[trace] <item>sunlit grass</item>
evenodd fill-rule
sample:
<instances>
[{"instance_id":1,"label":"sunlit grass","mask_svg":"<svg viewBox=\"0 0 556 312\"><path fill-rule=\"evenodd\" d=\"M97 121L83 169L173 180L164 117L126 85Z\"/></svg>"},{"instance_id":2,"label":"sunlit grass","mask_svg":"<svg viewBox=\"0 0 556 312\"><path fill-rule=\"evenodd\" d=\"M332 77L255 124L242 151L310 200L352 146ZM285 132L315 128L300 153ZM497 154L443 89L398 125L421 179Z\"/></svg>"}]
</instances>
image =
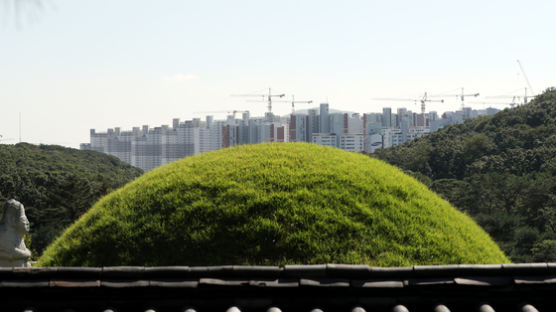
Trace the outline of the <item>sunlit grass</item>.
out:
<instances>
[{"instance_id":1,"label":"sunlit grass","mask_svg":"<svg viewBox=\"0 0 556 312\"><path fill-rule=\"evenodd\" d=\"M152 171L102 199L48 248L38 262L44 266L72 265L98 266L105 265L190 265L322 263L361 263L379 266L460 263L500 263L509 261L489 236L468 217L459 212L420 183L384 162L361 155L311 144L295 143L270 143L229 148L184 159Z\"/></svg>"}]
</instances>

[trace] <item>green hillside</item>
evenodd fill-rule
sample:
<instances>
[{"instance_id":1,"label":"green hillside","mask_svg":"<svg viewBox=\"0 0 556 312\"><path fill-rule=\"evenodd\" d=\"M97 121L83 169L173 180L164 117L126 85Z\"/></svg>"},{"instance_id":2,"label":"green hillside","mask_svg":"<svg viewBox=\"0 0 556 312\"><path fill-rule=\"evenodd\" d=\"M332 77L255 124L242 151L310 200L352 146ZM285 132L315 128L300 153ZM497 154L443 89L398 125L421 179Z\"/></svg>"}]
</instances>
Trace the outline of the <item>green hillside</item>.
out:
<instances>
[{"instance_id":1,"label":"green hillside","mask_svg":"<svg viewBox=\"0 0 556 312\"><path fill-rule=\"evenodd\" d=\"M186 158L149 172L99 201L47 249L38 263L45 266L164 265L276 264L298 263L364 263L378 266L454 263L500 263L509 261L489 236L468 217L459 212L420 183L390 165L363 155L311 144L297 143L268 143L235 147Z\"/></svg>"},{"instance_id":2,"label":"green hillside","mask_svg":"<svg viewBox=\"0 0 556 312\"><path fill-rule=\"evenodd\" d=\"M117 158L93 151L83 151L58 146L46 145L39 146L23 143L13 145L0 145L0 200L3 204L7 199L15 198L25 205L26 213L31 223L31 248L36 257L58 235L96 202L100 197L130 181L141 174L141 170L121 162Z\"/></svg>"},{"instance_id":3,"label":"green hillside","mask_svg":"<svg viewBox=\"0 0 556 312\"><path fill-rule=\"evenodd\" d=\"M422 138L394 148L380 150L373 155L399 167L418 178L457 207L471 215L499 244L506 253L516 262L545 261L556 261L556 89L549 89L530 103L513 109L507 109L495 115L466 121L462 124L449 126Z\"/></svg>"}]
</instances>

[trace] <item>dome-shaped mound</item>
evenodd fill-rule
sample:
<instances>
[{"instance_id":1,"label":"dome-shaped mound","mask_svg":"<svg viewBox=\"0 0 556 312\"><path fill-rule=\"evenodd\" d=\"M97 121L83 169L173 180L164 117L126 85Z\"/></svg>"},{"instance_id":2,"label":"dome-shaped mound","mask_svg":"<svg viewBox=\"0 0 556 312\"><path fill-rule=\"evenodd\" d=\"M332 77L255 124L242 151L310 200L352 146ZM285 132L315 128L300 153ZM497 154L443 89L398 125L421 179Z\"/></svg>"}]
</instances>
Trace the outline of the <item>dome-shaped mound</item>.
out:
<instances>
[{"instance_id":1,"label":"dome-shaped mound","mask_svg":"<svg viewBox=\"0 0 556 312\"><path fill-rule=\"evenodd\" d=\"M379 266L456 263L500 263L509 261L488 235L467 216L459 212L420 183L384 162L362 155L331 148L301 143L275 143L234 147L187 158L154 170L101 199L46 250L39 261L39 265L90 266L121 265L186 265L324 263L361 263Z\"/></svg>"}]
</instances>

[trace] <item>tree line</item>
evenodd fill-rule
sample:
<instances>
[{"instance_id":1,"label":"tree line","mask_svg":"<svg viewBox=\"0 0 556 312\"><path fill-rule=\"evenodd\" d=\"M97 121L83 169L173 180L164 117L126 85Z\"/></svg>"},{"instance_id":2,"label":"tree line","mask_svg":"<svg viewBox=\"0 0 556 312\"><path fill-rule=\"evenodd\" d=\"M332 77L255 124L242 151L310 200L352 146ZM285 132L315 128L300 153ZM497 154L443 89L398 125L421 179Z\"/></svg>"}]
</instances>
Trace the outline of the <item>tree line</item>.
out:
<instances>
[{"instance_id":1,"label":"tree line","mask_svg":"<svg viewBox=\"0 0 556 312\"><path fill-rule=\"evenodd\" d=\"M33 256L38 257L45 247L89 208L102 196L142 174L142 170L124 163L115 157L92 151L83 151L51 145L33 145L25 143L20 143L15 145L0 145L0 203L13 198L24 204L27 216L31 224L29 248L33 251Z\"/></svg>"},{"instance_id":2,"label":"tree line","mask_svg":"<svg viewBox=\"0 0 556 312\"><path fill-rule=\"evenodd\" d=\"M396 147L376 151L370 156L379 158L399 167L422 182L457 207L472 216L494 239L514 262L556 261L556 89L552 88L535 98L531 103L512 109L506 109L494 115L467 120L461 124L448 126L421 138Z\"/></svg>"}]
</instances>

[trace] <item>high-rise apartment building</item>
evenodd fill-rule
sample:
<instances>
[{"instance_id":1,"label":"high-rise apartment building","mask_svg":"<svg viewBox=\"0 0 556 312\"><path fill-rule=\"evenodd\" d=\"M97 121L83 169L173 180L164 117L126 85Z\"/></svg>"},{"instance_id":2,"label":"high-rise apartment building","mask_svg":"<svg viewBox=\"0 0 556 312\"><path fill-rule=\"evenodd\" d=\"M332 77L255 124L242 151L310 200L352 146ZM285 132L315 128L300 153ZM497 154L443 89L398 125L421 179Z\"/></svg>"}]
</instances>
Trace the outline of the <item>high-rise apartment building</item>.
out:
<instances>
[{"instance_id":1,"label":"high-rise apartment building","mask_svg":"<svg viewBox=\"0 0 556 312\"><path fill-rule=\"evenodd\" d=\"M215 121L211 116L207 116L206 121L202 121L198 118L181 122L176 118L172 120L172 128L166 125L152 128L145 124L142 128L134 127L132 131L122 132L120 128L108 129L106 133L97 133L93 128L90 133L90 143L81 145L81 149L89 149L116 156L123 161L147 171L182 158L226 147L243 144L251 144L263 142L283 142L288 141L287 130L287 124L274 116L267 114L264 119L249 119L249 112L243 112L241 120L231 117L224 121ZM303 119L305 115L298 118Z\"/></svg>"},{"instance_id":2,"label":"high-rise apartment building","mask_svg":"<svg viewBox=\"0 0 556 312\"><path fill-rule=\"evenodd\" d=\"M384 109L383 107L382 120L382 126L387 128L392 127L392 112L390 107L385 107Z\"/></svg>"},{"instance_id":3,"label":"high-rise apartment building","mask_svg":"<svg viewBox=\"0 0 556 312\"><path fill-rule=\"evenodd\" d=\"M171 128L167 125L151 128L147 125L140 127L133 127L131 131L123 131L119 128L109 129L104 133L98 133L92 128L90 132L90 143L81 145L81 149L93 150L116 156L123 161L147 171L182 158L235 145L254 144L265 142L309 142L343 149L347 151L358 152L363 151L372 152L379 148L395 146L425 135L445 125L460 122L467 118L496 113L496 109L476 110L467 109L463 111L445 112L440 119L437 113L417 114L403 108L398 109L396 114L392 114L391 108L383 108L383 113L370 113L361 115L356 113L329 113L328 103L322 103L319 110L310 108L306 114L300 113L293 114L286 118L267 113L263 118L251 118L248 112L243 112L240 120L231 115L225 120L214 120L212 116L207 116L205 122L197 118L182 122L177 118L173 119Z\"/></svg>"},{"instance_id":4,"label":"high-rise apartment building","mask_svg":"<svg viewBox=\"0 0 556 312\"><path fill-rule=\"evenodd\" d=\"M310 129L309 124L309 116L307 115L292 114L290 117L289 132L289 142L309 142L309 133Z\"/></svg>"},{"instance_id":5,"label":"high-rise apartment building","mask_svg":"<svg viewBox=\"0 0 556 312\"><path fill-rule=\"evenodd\" d=\"M320 122L319 133L330 133L329 116L329 104L327 103L321 103L320 106Z\"/></svg>"}]
</instances>

